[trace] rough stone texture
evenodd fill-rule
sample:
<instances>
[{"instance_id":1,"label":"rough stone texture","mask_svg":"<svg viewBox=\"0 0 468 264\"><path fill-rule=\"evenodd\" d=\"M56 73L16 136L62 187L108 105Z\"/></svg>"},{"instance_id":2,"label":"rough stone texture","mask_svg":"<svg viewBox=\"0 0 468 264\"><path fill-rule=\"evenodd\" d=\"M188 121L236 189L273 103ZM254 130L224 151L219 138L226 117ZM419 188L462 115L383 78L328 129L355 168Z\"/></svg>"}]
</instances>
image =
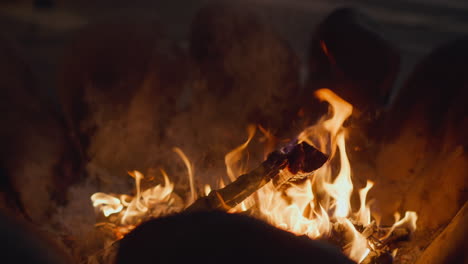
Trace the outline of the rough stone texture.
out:
<instances>
[{"instance_id":1,"label":"rough stone texture","mask_svg":"<svg viewBox=\"0 0 468 264\"><path fill-rule=\"evenodd\" d=\"M357 10L350 8L339 8L326 17L313 33L309 48L308 64L309 68L309 82L304 98L310 99L312 91L322 88L328 88L334 91L354 106L354 116L358 116L361 122L374 122L377 112L384 107L399 69L400 55L394 46L382 36L377 23Z\"/></svg>"},{"instance_id":2,"label":"rough stone texture","mask_svg":"<svg viewBox=\"0 0 468 264\"><path fill-rule=\"evenodd\" d=\"M253 10L241 6L222 4L212 4L204 7L196 15L191 26L189 50L192 62L191 94L187 96L187 108L173 119L167 130L167 141L180 147L195 164L196 178L201 183L208 183L215 187L222 176L227 181L224 157L227 153L243 143L248 136L244 129L249 125L261 125L275 135L284 135L289 129L291 118L295 113L297 107L296 100L299 88L299 61L287 43L270 28L263 23ZM249 146L249 151L243 154L243 158L247 157L251 164L257 164L263 160L263 143L259 143L262 134L257 130L256 136ZM246 170L235 170L236 177Z\"/></svg>"},{"instance_id":3,"label":"rough stone texture","mask_svg":"<svg viewBox=\"0 0 468 264\"><path fill-rule=\"evenodd\" d=\"M0 229L3 241L2 246L3 249L0 254L3 263L26 263L47 264L45 263L56 264L73 263L73 260L66 255L62 248L53 241L51 236L49 236L43 232L38 230L36 226L19 218L4 214L4 212L0 212Z\"/></svg>"},{"instance_id":4,"label":"rough stone texture","mask_svg":"<svg viewBox=\"0 0 468 264\"><path fill-rule=\"evenodd\" d=\"M44 103L38 100L38 96L33 92L35 83L28 67L8 42L2 39L0 43L0 71L3 76L0 80L1 97L0 101L1 109L0 113L3 125L0 130L0 137L2 148L0 155L3 173L2 177L7 189L7 198L12 199L18 198L16 204L23 212L26 217L38 223L42 224L56 204L63 204L66 200L66 187L72 182L74 177L73 171L76 165L73 149L68 143L63 125L57 115L52 112Z\"/></svg>"},{"instance_id":5,"label":"rough stone texture","mask_svg":"<svg viewBox=\"0 0 468 264\"><path fill-rule=\"evenodd\" d=\"M199 66L201 78L206 84L203 91L196 91L211 98L216 104L212 106L222 115L237 123L244 125L248 123L260 124L266 128L281 132L289 125L291 113L296 109L295 100L298 96L299 82L299 62L297 57L286 42L271 28L265 25L252 9L246 7L223 4L213 4L205 7L199 11L191 25L190 42L190 52L195 62Z\"/></svg>"},{"instance_id":6,"label":"rough stone texture","mask_svg":"<svg viewBox=\"0 0 468 264\"><path fill-rule=\"evenodd\" d=\"M76 142L80 145L84 159L88 160L88 172L98 174L101 178L107 175L122 175L127 178L126 171L136 169L144 171L153 163L164 133L164 129L176 110L176 99L187 77L186 64L183 54L175 45L165 38L154 22L150 21L132 22L121 21L89 25L80 31L69 46L64 55L62 70L59 74L59 93L62 105Z\"/></svg>"},{"instance_id":7,"label":"rough stone texture","mask_svg":"<svg viewBox=\"0 0 468 264\"><path fill-rule=\"evenodd\" d=\"M376 158L377 180L382 189L376 189L376 196L381 208L385 208L388 214L395 209L413 210L419 213L418 224L424 228L437 228L446 223L451 219L467 199L468 169L467 142L466 135L468 131L468 110L466 103L468 89L467 68L468 54L466 48L468 44L468 38L464 37L440 47L434 51L418 64L414 71L407 81L390 112L381 132L384 137L384 141ZM392 190L391 193L377 190Z\"/></svg>"},{"instance_id":8,"label":"rough stone texture","mask_svg":"<svg viewBox=\"0 0 468 264\"><path fill-rule=\"evenodd\" d=\"M376 179L375 156L378 150L378 129L381 125L385 107L398 73L400 64L400 54L396 47L385 38L377 23L357 9L349 8L338 8L328 15L313 31L308 49L308 80L302 96L303 116L298 119L305 123L312 123L327 113L328 103L320 102L312 96L315 91L322 88L329 88L353 106L353 114L345 124L347 131L347 151L353 171L353 182L355 186L355 194L352 201L354 206L359 206L357 191L365 186L367 180L373 180L378 185L382 184Z\"/></svg>"},{"instance_id":9,"label":"rough stone texture","mask_svg":"<svg viewBox=\"0 0 468 264\"><path fill-rule=\"evenodd\" d=\"M425 249L424 253L421 256L416 263L419 264L432 264L455 263L468 263L468 253L465 251L468 246L468 242L466 239L466 235L468 232L468 202L467 201L445 229L433 241L429 247Z\"/></svg>"}]
</instances>

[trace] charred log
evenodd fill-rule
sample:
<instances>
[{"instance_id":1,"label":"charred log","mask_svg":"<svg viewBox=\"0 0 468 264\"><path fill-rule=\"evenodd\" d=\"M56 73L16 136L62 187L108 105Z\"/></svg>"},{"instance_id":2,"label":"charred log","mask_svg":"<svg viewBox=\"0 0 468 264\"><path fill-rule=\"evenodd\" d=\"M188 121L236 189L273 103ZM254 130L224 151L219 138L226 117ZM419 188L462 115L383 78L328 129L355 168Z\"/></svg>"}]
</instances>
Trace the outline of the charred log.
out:
<instances>
[{"instance_id":1,"label":"charred log","mask_svg":"<svg viewBox=\"0 0 468 264\"><path fill-rule=\"evenodd\" d=\"M267 159L260 166L248 173L240 176L233 182L222 189L213 191L207 196L199 199L185 210L189 211L218 210L227 210L234 207L267 183L273 180L273 182L283 184L288 181L297 179L299 173L301 179L309 175L322 166L328 158L322 153L306 143L302 142L283 152L277 151L270 154ZM280 180L274 180L279 174L284 177ZM282 169L290 172L286 174L280 173ZM289 178L286 179L284 175L289 175Z\"/></svg>"}]
</instances>

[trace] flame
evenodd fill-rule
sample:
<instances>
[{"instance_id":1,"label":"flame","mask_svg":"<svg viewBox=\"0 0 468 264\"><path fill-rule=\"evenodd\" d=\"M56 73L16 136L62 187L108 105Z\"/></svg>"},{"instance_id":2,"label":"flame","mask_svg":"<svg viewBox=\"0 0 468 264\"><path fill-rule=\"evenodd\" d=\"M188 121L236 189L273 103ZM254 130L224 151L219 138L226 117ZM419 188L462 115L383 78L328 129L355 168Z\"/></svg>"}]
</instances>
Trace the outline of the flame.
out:
<instances>
[{"instance_id":1,"label":"flame","mask_svg":"<svg viewBox=\"0 0 468 264\"><path fill-rule=\"evenodd\" d=\"M414 232L415 231L417 227L416 223L418 218L417 213L412 211L406 211L405 214L404 218L400 220L400 215L397 211L394 215L395 221L391 228L384 237L383 237L379 239L384 240L386 239L391 235L395 228L400 227L406 227L410 232Z\"/></svg>"},{"instance_id":2,"label":"flame","mask_svg":"<svg viewBox=\"0 0 468 264\"><path fill-rule=\"evenodd\" d=\"M372 181L368 180L365 187L359 191L360 203L360 208L356 215L358 222L364 226L371 224L371 216L370 207L365 203L367 195L369 191L373 186L374 184Z\"/></svg>"},{"instance_id":3,"label":"flame","mask_svg":"<svg viewBox=\"0 0 468 264\"><path fill-rule=\"evenodd\" d=\"M327 237L331 232L335 223L346 231L349 243L344 248L345 252L350 258L358 263L362 262L371 250L367 238L357 231L354 222L365 227L371 225L371 214L369 206L366 202L367 195L373 186L374 182L368 181L365 187L359 191L360 207L353 215L350 201L353 189L351 165L347 156L345 140L346 130L343 124L352 113L352 106L330 90L326 89L320 89L315 94L317 98L330 104L328 116L322 118L314 125L305 129L298 137L299 142L304 141L316 147L322 151L330 155L330 161L317 171L313 177L300 184L293 185L285 191L276 190L272 183L266 185L257 192L258 200L257 204L262 218L276 226L299 235L306 235L312 238ZM408 226L414 230L416 226L417 215L413 212L407 212L405 218L396 222L393 228L403 225ZM335 159L339 160L340 167L337 174L333 175L332 164Z\"/></svg>"},{"instance_id":4,"label":"flame","mask_svg":"<svg viewBox=\"0 0 468 264\"><path fill-rule=\"evenodd\" d=\"M284 194L274 188L272 184L267 185L258 192L259 198L259 208L266 220L276 226L300 235L307 235L312 238L324 237L330 233L332 228L331 219L345 227L352 236L352 241L347 246L348 256L352 259L359 262L366 257L370 250L367 245L367 241L355 228L348 218L351 212L350 200L353 189L353 184L351 178L351 167L346 153L345 138L346 131L343 127L343 123L352 114L352 106L328 89L320 89L315 94L319 100L326 101L330 104L329 117L320 119L317 124L305 129L298 137L299 141L305 141L330 155L331 159L340 158L340 169L332 182L332 171L331 162L328 162L316 172L314 178L306 180L302 185L294 185L287 189ZM362 221L367 221L367 211L365 207L358 212ZM360 197L361 204L365 204L366 194L372 186L367 186ZM314 194L314 186L321 198L317 199ZM330 216L327 212L333 208L333 212ZM338 148L338 155L335 154Z\"/></svg>"},{"instance_id":5,"label":"flame","mask_svg":"<svg viewBox=\"0 0 468 264\"><path fill-rule=\"evenodd\" d=\"M208 196L211 191L212 190L210 185L206 184L205 184L204 188L204 192L205 196Z\"/></svg>"},{"instance_id":6,"label":"flame","mask_svg":"<svg viewBox=\"0 0 468 264\"><path fill-rule=\"evenodd\" d=\"M253 138L256 132L256 126L250 124L247 128L248 136L247 140L242 144L231 151L225 155L225 160L226 170L228 177L231 182L235 180L239 176L247 172L247 161L243 159L244 155L249 144ZM254 204L253 198L248 198L242 202L235 207L229 210L230 213L234 213L246 211L249 208ZM224 182L221 183L224 185Z\"/></svg>"},{"instance_id":7,"label":"flame","mask_svg":"<svg viewBox=\"0 0 468 264\"><path fill-rule=\"evenodd\" d=\"M251 125L248 128L248 139L242 144L228 153L225 157L225 162L228 178L229 176L230 181L234 181L238 176L246 172L246 164L241 162L243 155L244 151L247 147L251 141L255 134L256 130L255 126Z\"/></svg>"},{"instance_id":8,"label":"flame","mask_svg":"<svg viewBox=\"0 0 468 264\"><path fill-rule=\"evenodd\" d=\"M116 198L110 195L103 193L99 192L92 195L91 199L93 203L93 207L99 207L100 209L106 217L112 214L120 212L123 208L123 206L118 198Z\"/></svg>"},{"instance_id":9,"label":"flame","mask_svg":"<svg viewBox=\"0 0 468 264\"><path fill-rule=\"evenodd\" d=\"M189 205L193 203L196 200L197 196L195 188L193 170L193 166L187 157L181 149L176 147L177 148L173 148L173 151L176 152L183 161L187 169L190 187L190 199L188 202Z\"/></svg>"},{"instance_id":10,"label":"flame","mask_svg":"<svg viewBox=\"0 0 468 264\"><path fill-rule=\"evenodd\" d=\"M277 189L271 182L267 184L234 208L230 208L228 212L235 213L246 211L250 208L249 213L261 218L275 226L299 235L306 235L312 238L326 238L333 234L337 226L346 234L346 245L343 250L350 258L358 263L362 262L373 248L365 236L358 231L356 226L367 227L374 227L377 218L372 219L370 208L367 202L367 195L375 183L368 180L366 186L359 191L360 206L357 212L353 212L351 205L351 197L353 193L352 170L346 151L346 128L342 125L352 114L353 106L328 89L320 89L314 94L319 100L328 102L330 106L328 115L324 116L314 125L303 130L297 137L299 142L307 142L330 156L329 160L309 178L299 183L291 184L286 188ZM120 220L120 230L130 230L150 213L155 206L163 203L170 204L174 186L165 172L161 170L164 180L164 185L158 185L142 192L139 184L144 177L140 172L136 171L129 173L135 180L136 191L135 196L123 195L118 196L102 193L96 193L91 196L93 206L101 211L107 217L117 213ZM248 126L248 140L225 155L226 173L230 181L234 181L240 175L247 172L248 146L253 139L256 131L255 126ZM405 227L412 231L416 230L417 213L413 212L406 212L404 218L400 220L399 214L395 214L395 223L386 235L378 238L381 242L389 237L396 227ZM188 204L192 203L197 196L194 179L193 166L183 152L178 147L173 149L183 161L186 167L190 184L190 195ZM260 126L266 148L271 148L272 143L278 140L267 130ZM204 196L208 195L212 189L210 185L204 185ZM217 184L220 189L225 186L224 179L220 177ZM339 164L339 169L333 169L331 164ZM279 173L288 173L286 170Z\"/></svg>"},{"instance_id":11,"label":"flame","mask_svg":"<svg viewBox=\"0 0 468 264\"><path fill-rule=\"evenodd\" d=\"M351 209L350 200L353 188L353 185L351 179L351 170L345 147L344 134L340 133L336 138L340 156L341 165L340 170L333 184L325 183L324 185L325 189L330 196L335 200L335 211L334 216L338 218L343 217L347 217Z\"/></svg>"},{"instance_id":12,"label":"flame","mask_svg":"<svg viewBox=\"0 0 468 264\"><path fill-rule=\"evenodd\" d=\"M161 170L164 180L164 185L157 185L142 192L140 186L141 181L144 177L143 174L138 171L129 172L129 175L135 179L135 184L136 192L135 196L127 195L112 195L98 192L92 195L91 198L93 206L99 210L107 217L113 214L119 214L119 221L121 225L133 225L138 223L147 215L150 210L155 208L158 205L171 202L171 195L174 188L174 184L169 179L166 173L162 170ZM153 212L153 214L158 214L158 212Z\"/></svg>"},{"instance_id":13,"label":"flame","mask_svg":"<svg viewBox=\"0 0 468 264\"><path fill-rule=\"evenodd\" d=\"M345 247L345 251L349 257L351 259L357 262L357 263L361 263L369 253L370 252L370 248L368 246L367 240L362 234L357 231L352 223L347 219L343 219L343 222L351 233L352 234L352 238L351 242L347 245Z\"/></svg>"}]
</instances>

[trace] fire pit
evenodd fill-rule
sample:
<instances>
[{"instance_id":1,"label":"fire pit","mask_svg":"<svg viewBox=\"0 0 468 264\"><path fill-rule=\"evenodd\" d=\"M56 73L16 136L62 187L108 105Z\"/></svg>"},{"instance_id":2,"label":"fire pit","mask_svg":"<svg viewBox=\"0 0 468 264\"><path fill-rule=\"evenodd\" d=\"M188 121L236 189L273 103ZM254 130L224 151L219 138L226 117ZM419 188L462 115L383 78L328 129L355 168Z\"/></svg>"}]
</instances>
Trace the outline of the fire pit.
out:
<instances>
[{"instance_id":1,"label":"fire pit","mask_svg":"<svg viewBox=\"0 0 468 264\"><path fill-rule=\"evenodd\" d=\"M165 181L164 185L159 185L141 192L140 185L143 176L138 170L129 174L135 178L136 196L96 193L91 196L94 206L100 210L108 220L97 225L113 228L117 239L146 219L184 210L189 211L224 210L233 213L246 213L264 220L277 227L299 235L305 235L313 239L324 239L341 247L351 259L359 263L378 263L378 259L392 258L395 248L392 243L409 237L416 229L417 214L413 212L406 212L403 218L396 216L395 223L391 226L382 228L372 219L369 205L365 203L367 194L375 183L368 181L366 187L359 191L360 208L354 212L351 209L351 195L354 187L351 178L351 167L346 153L345 138L346 130L342 125L352 112L352 106L328 89L323 89L316 92L318 98L330 103L330 113L313 126L306 128L296 139L289 143L281 150L270 154L265 162L251 172L241 175L221 189L211 191L211 186L207 185L205 196L191 203L192 198L180 205L170 196L174 188L167 175L162 171ZM245 143L226 155L227 162L234 151L238 154L238 160L242 160L241 151L247 148L253 134L252 132ZM194 180L190 162L180 149L176 149L187 166L191 187ZM228 170L232 172L234 164L226 163ZM338 160L339 164L334 170L332 164ZM190 197L198 197L200 193L192 193ZM315 149L312 145L317 147L322 153ZM193 187L190 192L195 192Z\"/></svg>"},{"instance_id":2,"label":"fire pit","mask_svg":"<svg viewBox=\"0 0 468 264\"><path fill-rule=\"evenodd\" d=\"M194 13L189 35L175 42L154 19L95 21L68 35L56 75L57 98L38 98L32 73L13 45L0 39L0 70L7 73L0 83L4 95L2 115L10 125L0 130L4 148L0 167L2 175L0 203L5 210L5 222L0 214L0 228L11 231L12 248L27 247L27 259L41 259L50 255L54 262L99 263L165 262L210 261L255 262L305 262L381 264L464 263L467 226L467 140L467 37L459 38L436 49L418 64L400 88L402 54L371 19L353 8L338 8L318 23L310 38L306 57L301 55L257 13L263 9L218 3L204 6ZM58 100L56 107L47 105L48 100Z\"/></svg>"}]
</instances>

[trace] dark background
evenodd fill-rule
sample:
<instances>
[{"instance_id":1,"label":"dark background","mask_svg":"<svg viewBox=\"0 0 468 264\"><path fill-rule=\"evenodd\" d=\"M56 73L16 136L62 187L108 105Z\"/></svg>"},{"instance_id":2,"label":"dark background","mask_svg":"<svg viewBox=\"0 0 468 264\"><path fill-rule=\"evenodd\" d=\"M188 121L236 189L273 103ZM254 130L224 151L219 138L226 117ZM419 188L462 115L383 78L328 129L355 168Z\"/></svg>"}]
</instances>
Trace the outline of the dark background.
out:
<instances>
[{"instance_id":1,"label":"dark background","mask_svg":"<svg viewBox=\"0 0 468 264\"><path fill-rule=\"evenodd\" d=\"M117 0L81 1L55 0L52 7L48 7L49 0L30 1L22 0L3 0L0 4L0 30L5 37L15 40L26 60L31 64L45 97L53 96L54 74L57 62L61 55L62 48L71 34L85 24L102 20L127 19L131 20L148 19L158 19L167 33L183 47L187 46L187 39L190 23L197 10L207 2L217 2L204 0L173 0L169 1L151 0L137 0L133 1ZM304 58L311 33L315 25L319 22L336 7L349 6L358 8L378 22L383 36L395 44L402 51L402 74L398 77L397 85L401 84L410 70L420 58L442 43L450 41L468 32L468 2L463 0L345 0L243 0L238 2L246 3L259 10L267 21L274 26L281 35L287 39L300 57Z\"/></svg>"}]
</instances>

